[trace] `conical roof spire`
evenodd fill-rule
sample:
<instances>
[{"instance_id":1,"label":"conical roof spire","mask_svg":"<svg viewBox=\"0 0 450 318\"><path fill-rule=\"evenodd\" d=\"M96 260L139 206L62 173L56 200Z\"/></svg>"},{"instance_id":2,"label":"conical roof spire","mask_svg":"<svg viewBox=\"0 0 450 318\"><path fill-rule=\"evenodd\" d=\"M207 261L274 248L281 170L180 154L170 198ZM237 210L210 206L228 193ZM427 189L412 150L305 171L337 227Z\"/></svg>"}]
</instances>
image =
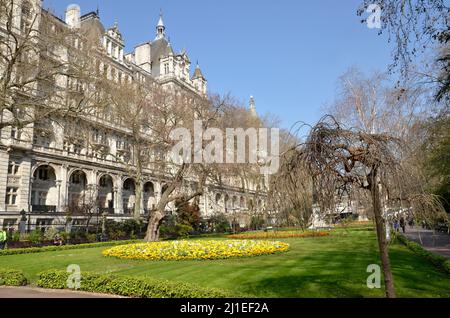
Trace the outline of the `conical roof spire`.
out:
<instances>
[{"instance_id":1,"label":"conical roof spire","mask_svg":"<svg viewBox=\"0 0 450 318\"><path fill-rule=\"evenodd\" d=\"M203 75L199 65L197 61L196 70L195 68L194 74L192 78L193 79L199 78L204 79L205 79Z\"/></svg>"},{"instance_id":2,"label":"conical roof spire","mask_svg":"<svg viewBox=\"0 0 450 318\"><path fill-rule=\"evenodd\" d=\"M250 113L254 116L256 117L257 115L255 103L255 100L253 96L250 96L249 107Z\"/></svg>"},{"instance_id":3,"label":"conical roof spire","mask_svg":"<svg viewBox=\"0 0 450 318\"><path fill-rule=\"evenodd\" d=\"M162 11L161 9L159 19L156 28L157 32L156 33L156 40L160 39L165 38L165 26L163 20L163 16Z\"/></svg>"}]
</instances>

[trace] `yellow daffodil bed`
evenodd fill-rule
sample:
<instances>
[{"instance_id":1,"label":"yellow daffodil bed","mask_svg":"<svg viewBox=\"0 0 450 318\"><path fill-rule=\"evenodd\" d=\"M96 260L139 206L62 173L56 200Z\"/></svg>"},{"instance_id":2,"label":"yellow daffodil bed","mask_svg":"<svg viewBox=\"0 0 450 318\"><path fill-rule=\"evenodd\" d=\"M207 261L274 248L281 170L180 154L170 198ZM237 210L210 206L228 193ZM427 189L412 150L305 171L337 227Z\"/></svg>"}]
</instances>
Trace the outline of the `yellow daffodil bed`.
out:
<instances>
[{"instance_id":1,"label":"yellow daffodil bed","mask_svg":"<svg viewBox=\"0 0 450 318\"><path fill-rule=\"evenodd\" d=\"M235 257L244 257L271 254L288 251L290 244L274 241L239 240L210 240L184 241L170 241L122 245L105 250L101 253L105 256L115 257L123 259L154 260L200 260L225 259Z\"/></svg>"}]
</instances>

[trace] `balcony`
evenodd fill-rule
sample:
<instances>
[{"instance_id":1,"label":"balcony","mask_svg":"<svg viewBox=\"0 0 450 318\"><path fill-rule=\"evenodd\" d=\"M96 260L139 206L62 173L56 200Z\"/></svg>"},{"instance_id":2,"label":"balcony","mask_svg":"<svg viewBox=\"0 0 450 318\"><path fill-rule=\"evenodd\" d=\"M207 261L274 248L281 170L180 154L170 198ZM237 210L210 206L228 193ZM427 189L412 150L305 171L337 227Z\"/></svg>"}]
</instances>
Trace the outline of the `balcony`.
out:
<instances>
[{"instance_id":1,"label":"balcony","mask_svg":"<svg viewBox=\"0 0 450 318\"><path fill-rule=\"evenodd\" d=\"M32 212L35 213L55 213L57 212L57 208L56 206L40 205L32 205Z\"/></svg>"},{"instance_id":2,"label":"balcony","mask_svg":"<svg viewBox=\"0 0 450 318\"><path fill-rule=\"evenodd\" d=\"M115 214L115 209L113 208L99 208L99 213L101 214L105 214L105 213L109 215L111 215Z\"/></svg>"}]
</instances>

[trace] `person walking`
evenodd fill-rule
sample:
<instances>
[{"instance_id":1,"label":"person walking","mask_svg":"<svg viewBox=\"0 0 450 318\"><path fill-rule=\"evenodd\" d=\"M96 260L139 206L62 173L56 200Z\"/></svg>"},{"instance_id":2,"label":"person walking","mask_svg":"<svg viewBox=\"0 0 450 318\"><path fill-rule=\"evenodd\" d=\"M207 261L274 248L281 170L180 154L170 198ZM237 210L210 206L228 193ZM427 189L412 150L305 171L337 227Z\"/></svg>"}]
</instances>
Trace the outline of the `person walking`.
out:
<instances>
[{"instance_id":1,"label":"person walking","mask_svg":"<svg viewBox=\"0 0 450 318\"><path fill-rule=\"evenodd\" d=\"M5 248L5 247L7 239L7 234L5 230L3 228L0 232L0 250L6 249Z\"/></svg>"},{"instance_id":2,"label":"person walking","mask_svg":"<svg viewBox=\"0 0 450 318\"><path fill-rule=\"evenodd\" d=\"M405 233L405 231L406 223L404 218L403 215L400 219L400 227L402 228L402 232Z\"/></svg>"},{"instance_id":3,"label":"person walking","mask_svg":"<svg viewBox=\"0 0 450 318\"><path fill-rule=\"evenodd\" d=\"M394 219L394 225L393 223L394 229L395 232L399 232L399 223L397 218Z\"/></svg>"}]
</instances>

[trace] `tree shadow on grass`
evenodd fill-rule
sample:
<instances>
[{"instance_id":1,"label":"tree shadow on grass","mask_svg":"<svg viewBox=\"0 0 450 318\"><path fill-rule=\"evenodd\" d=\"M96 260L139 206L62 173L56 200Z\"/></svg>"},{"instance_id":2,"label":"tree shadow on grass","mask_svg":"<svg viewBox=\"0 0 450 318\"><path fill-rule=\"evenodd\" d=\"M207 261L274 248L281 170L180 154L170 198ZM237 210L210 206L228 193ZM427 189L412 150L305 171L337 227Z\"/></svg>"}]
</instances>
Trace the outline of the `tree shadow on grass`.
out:
<instances>
[{"instance_id":1,"label":"tree shadow on grass","mask_svg":"<svg viewBox=\"0 0 450 318\"><path fill-rule=\"evenodd\" d=\"M366 283L367 276L366 269L369 264L373 264L376 259L376 255L371 252L333 251L328 251L310 255L299 257L298 261L287 264L271 264L264 267L264 272L271 273L256 281L250 281L241 283L241 291L257 295L263 297L362 297L366 296L375 297L383 296L381 292L368 290Z\"/></svg>"},{"instance_id":2,"label":"tree shadow on grass","mask_svg":"<svg viewBox=\"0 0 450 318\"><path fill-rule=\"evenodd\" d=\"M367 266L371 264L379 264L378 251L370 249L366 251L328 251L301 257L297 262L273 264L264 267L265 272L269 274L256 281L241 282L240 291L263 297L325 297L338 298L384 297L383 281L380 289L368 289L366 280L371 273L367 273ZM394 245L391 250L391 260L398 297L450 297L450 276L440 272L429 263L404 248Z\"/></svg>"}]
</instances>

